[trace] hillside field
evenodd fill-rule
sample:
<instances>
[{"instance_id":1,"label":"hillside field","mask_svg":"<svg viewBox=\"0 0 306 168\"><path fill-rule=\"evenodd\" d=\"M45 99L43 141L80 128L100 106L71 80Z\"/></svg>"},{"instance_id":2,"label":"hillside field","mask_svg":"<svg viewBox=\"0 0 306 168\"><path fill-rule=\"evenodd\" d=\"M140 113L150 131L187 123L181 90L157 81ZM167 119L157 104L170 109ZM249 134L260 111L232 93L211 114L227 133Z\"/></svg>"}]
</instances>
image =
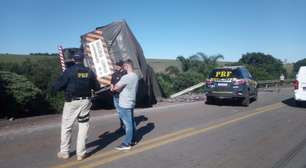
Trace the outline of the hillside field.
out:
<instances>
[{"instance_id":1,"label":"hillside field","mask_svg":"<svg viewBox=\"0 0 306 168\"><path fill-rule=\"evenodd\" d=\"M34 61L45 58L57 58L56 56L52 56L40 55L25 55L9 54L0 54L0 63L5 62L3 63L8 62L12 62L21 63L27 59L28 58L32 60L33 61Z\"/></svg>"},{"instance_id":2,"label":"hillside field","mask_svg":"<svg viewBox=\"0 0 306 168\"><path fill-rule=\"evenodd\" d=\"M150 58L146 59L147 63L153 68L156 73L163 72L165 72L165 69L170 66L175 66L179 68L180 70L180 63L178 60L174 59L155 59ZM28 58L34 61L37 60L45 58L51 58L58 59L58 57L56 56L37 55L25 55L7 54L0 54L0 63L5 62L15 62L20 63L24 61ZM289 76L292 75L293 64L289 63L290 64L285 64L284 66L287 71ZM230 62L219 62L220 66L225 65L223 64L232 63Z\"/></svg>"},{"instance_id":3,"label":"hillside field","mask_svg":"<svg viewBox=\"0 0 306 168\"><path fill-rule=\"evenodd\" d=\"M6 63L10 62L17 63L21 63L27 59L32 59L30 60L34 61L45 58L51 58L58 59L58 57L56 56L37 55L24 55L6 54L0 54L0 63ZM146 59L147 63L153 68L155 72L164 72L167 67L173 65L171 66L175 66L180 67L180 63L177 60L173 59L174 60L168 59Z\"/></svg>"}]
</instances>

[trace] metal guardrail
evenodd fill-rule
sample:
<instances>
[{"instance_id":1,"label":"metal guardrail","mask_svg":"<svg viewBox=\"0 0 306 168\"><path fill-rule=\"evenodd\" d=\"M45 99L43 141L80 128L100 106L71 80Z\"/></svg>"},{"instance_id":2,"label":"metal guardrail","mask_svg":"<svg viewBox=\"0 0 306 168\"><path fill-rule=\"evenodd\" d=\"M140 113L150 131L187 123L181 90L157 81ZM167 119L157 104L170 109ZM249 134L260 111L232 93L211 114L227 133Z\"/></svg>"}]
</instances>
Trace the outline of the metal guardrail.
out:
<instances>
[{"instance_id":1,"label":"metal guardrail","mask_svg":"<svg viewBox=\"0 0 306 168\"><path fill-rule=\"evenodd\" d=\"M293 79L289 79L287 80L282 80L284 81L278 80L271 80L257 81L257 88L265 88L274 87L287 86L291 85L294 80ZM174 98L176 97L192 91L205 85L205 83L203 82L201 82L197 84L185 89L181 91L171 95L170 98Z\"/></svg>"},{"instance_id":2,"label":"metal guardrail","mask_svg":"<svg viewBox=\"0 0 306 168\"><path fill-rule=\"evenodd\" d=\"M257 81L258 86L256 87L261 88L277 87L282 86L287 86L291 85L294 80L295 79L288 79L286 80L282 80L284 81L278 80L271 80Z\"/></svg>"}]
</instances>

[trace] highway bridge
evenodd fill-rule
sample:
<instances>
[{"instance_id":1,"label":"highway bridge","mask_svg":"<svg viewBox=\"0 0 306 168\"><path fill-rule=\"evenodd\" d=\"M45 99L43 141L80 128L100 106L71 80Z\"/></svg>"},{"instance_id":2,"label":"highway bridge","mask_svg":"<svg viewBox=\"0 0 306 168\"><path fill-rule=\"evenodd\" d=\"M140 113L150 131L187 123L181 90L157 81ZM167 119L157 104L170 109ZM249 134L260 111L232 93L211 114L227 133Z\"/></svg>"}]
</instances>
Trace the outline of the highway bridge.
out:
<instances>
[{"instance_id":1,"label":"highway bridge","mask_svg":"<svg viewBox=\"0 0 306 168\"><path fill-rule=\"evenodd\" d=\"M59 149L60 133L60 115L53 115L19 120L6 124L0 123L0 168L7 168L19 167L26 168L43 168L47 167L58 168L73 168L77 167L88 168L161 168L257 168L304 168L306 164L306 112L305 107L295 107L292 98L294 91L290 88L271 89L259 91L258 100L251 103L249 107L244 107L237 105L230 101L225 101L216 105L208 105L203 101L184 103L162 103L148 109L136 109L135 114L137 125L137 137L140 142L129 151L117 151L113 148L120 144L124 135L122 131L117 130L119 126L118 118L114 110L101 110L92 112L91 124L87 146L88 147L89 157L82 161L77 161L75 154L68 160L60 160L55 156ZM72 140L75 141L75 135Z\"/></svg>"}]
</instances>

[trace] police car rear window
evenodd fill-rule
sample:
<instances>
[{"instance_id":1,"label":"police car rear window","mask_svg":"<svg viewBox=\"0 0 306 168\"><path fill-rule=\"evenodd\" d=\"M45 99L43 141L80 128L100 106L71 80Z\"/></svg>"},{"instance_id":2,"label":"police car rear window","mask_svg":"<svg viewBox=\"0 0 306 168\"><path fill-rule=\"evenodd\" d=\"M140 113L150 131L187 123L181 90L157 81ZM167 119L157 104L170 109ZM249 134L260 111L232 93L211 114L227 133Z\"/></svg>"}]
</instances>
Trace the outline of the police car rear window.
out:
<instances>
[{"instance_id":1,"label":"police car rear window","mask_svg":"<svg viewBox=\"0 0 306 168\"><path fill-rule=\"evenodd\" d=\"M209 78L241 78L242 76L239 70L237 69L215 69L210 73Z\"/></svg>"}]
</instances>

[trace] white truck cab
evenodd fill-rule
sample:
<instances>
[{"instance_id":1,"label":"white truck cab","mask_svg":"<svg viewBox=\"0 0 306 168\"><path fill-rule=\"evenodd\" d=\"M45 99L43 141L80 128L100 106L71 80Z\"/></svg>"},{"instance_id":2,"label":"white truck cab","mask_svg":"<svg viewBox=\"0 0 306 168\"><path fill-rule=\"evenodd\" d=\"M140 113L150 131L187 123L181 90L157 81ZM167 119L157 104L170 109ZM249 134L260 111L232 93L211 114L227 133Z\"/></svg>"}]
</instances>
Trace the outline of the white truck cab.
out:
<instances>
[{"instance_id":1,"label":"white truck cab","mask_svg":"<svg viewBox=\"0 0 306 168\"><path fill-rule=\"evenodd\" d=\"M306 101L306 66L301 66L296 76L296 80L294 82L294 98L297 105L301 105L301 103Z\"/></svg>"}]
</instances>

